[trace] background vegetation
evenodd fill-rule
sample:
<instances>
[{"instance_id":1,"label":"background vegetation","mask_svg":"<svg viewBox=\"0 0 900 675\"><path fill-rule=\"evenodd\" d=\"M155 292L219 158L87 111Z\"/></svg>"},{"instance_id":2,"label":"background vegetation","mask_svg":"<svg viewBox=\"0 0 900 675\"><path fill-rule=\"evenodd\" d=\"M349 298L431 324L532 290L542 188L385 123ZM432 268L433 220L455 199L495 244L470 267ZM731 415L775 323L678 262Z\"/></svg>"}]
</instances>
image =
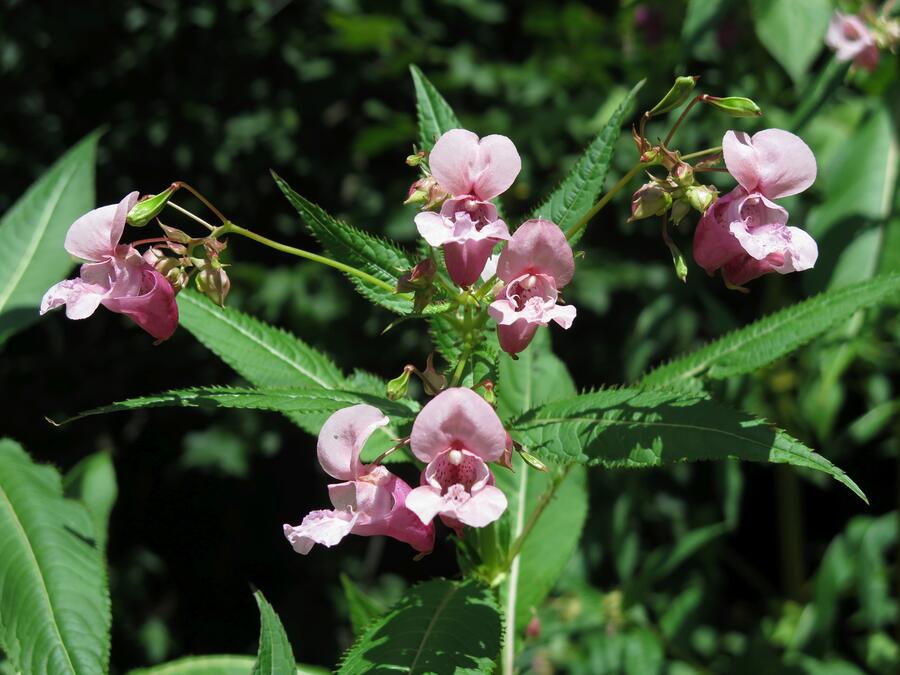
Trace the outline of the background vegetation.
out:
<instances>
[{"instance_id":1,"label":"background vegetation","mask_svg":"<svg viewBox=\"0 0 900 675\"><path fill-rule=\"evenodd\" d=\"M885 52L878 70L821 78L835 69L822 41L832 2L735 1L611 3L603 9L586 2L416 1L207 2L29 3L4 0L0 25L0 180L1 213L54 161L88 132L100 127L96 204L114 203L132 188L151 193L180 178L198 186L236 223L314 248L268 174L273 168L303 194L347 221L411 244L414 210L401 204L415 174L403 161L416 137L414 97L407 66L416 62L449 100L468 129L511 136L525 165L507 204L515 222L559 179L633 84L646 77L636 111L660 98L676 74L698 74L707 93L750 96L765 110L763 120L744 123L699 110L677 136L685 152L718 144L725 128L778 127L795 130L814 148L821 172L813 189L790 205L791 222L809 229L820 244L820 260L813 272L758 280L748 296L728 291L693 265L686 286L676 281L655 220L627 223L628 193L590 224L570 297L581 309L573 331L554 331L554 350L568 363L579 387L633 381L650 367L798 299L900 267L900 218L897 214L898 58ZM543 628L521 658L524 669L589 673L785 672L816 673L897 672L898 650L898 315L896 307L858 315L800 353L759 373L720 385L719 397L773 421L842 466L869 495L869 508L840 486L785 467L683 464L667 470L590 472L591 506L579 548L552 597L537 610ZM454 547L448 539L418 563L398 544L360 537L301 559L284 540L280 527L325 502L324 477L311 460L316 441L279 415L249 411L148 410L92 418L58 429L43 420L124 398L199 383L234 383L236 375L183 330L155 349L119 316L100 311L91 321L68 322L57 312L7 340L0 356L3 434L19 440L35 458L68 470L96 451L112 457L118 493L107 536L113 611L112 664L116 672L189 654L255 650L259 624L250 587L259 587L278 610L299 661L332 666L353 637L342 575L385 607L412 582L457 572ZM340 366L394 376L412 358L421 366L430 347L422 326L409 322L382 336L390 317L359 299L332 270L286 259L246 241L232 241L230 304L285 328L333 355ZM832 91L807 120L797 114L816 87L830 82ZM635 158L625 133L613 169L620 174ZM687 250L693 223L689 217L675 239Z\"/></svg>"}]
</instances>

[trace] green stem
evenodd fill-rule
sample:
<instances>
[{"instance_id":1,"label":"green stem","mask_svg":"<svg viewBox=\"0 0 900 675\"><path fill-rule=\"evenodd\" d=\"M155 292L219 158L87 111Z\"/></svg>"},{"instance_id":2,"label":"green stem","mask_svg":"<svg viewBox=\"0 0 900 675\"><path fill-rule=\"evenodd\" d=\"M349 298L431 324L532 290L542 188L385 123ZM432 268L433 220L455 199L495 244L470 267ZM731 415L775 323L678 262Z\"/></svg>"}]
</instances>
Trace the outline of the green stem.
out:
<instances>
[{"instance_id":1,"label":"green stem","mask_svg":"<svg viewBox=\"0 0 900 675\"><path fill-rule=\"evenodd\" d=\"M557 475L548 489L542 496L521 532L514 542L509 551L508 557L507 566L511 566L516 557L518 556L527 538L536 525L543 512L552 500L557 490L566 478L573 465L569 464ZM523 471L528 470L523 467Z\"/></svg>"},{"instance_id":2,"label":"green stem","mask_svg":"<svg viewBox=\"0 0 900 675\"><path fill-rule=\"evenodd\" d=\"M456 366L451 380L450 387L456 387L461 380L464 372L466 363L470 357L471 351L467 346L463 351L461 356Z\"/></svg>"},{"instance_id":3,"label":"green stem","mask_svg":"<svg viewBox=\"0 0 900 675\"><path fill-rule=\"evenodd\" d=\"M722 146L716 146L702 150L687 155L681 156L681 160L684 161L710 155L716 154L722 151Z\"/></svg>"},{"instance_id":4,"label":"green stem","mask_svg":"<svg viewBox=\"0 0 900 675\"><path fill-rule=\"evenodd\" d=\"M588 223L612 198L616 194L641 171L647 168L658 164L658 160L652 160L647 162L640 162L635 165L605 194L600 199L589 211L566 232L567 239L571 240L585 228Z\"/></svg>"},{"instance_id":5,"label":"green stem","mask_svg":"<svg viewBox=\"0 0 900 675\"><path fill-rule=\"evenodd\" d=\"M207 207L224 224L228 222L228 221L220 211L207 199L200 192L184 181L177 181L175 184L186 189Z\"/></svg>"},{"instance_id":6,"label":"green stem","mask_svg":"<svg viewBox=\"0 0 900 675\"><path fill-rule=\"evenodd\" d=\"M166 205L176 210L202 225L212 232L216 231L216 228L201 218L170 200L166 204Z\"/></svg>"},{"instance_id":7,"label":"green stem","mask_svg":"<svg viewBox=\"0 0 900 675\"><path fill-rule=\"evenodd\" d=\"M688 114L698 102L702 100L703 95L697 95L682 112L671 129L670 130L662 144L664 147L668 145L676 131Z\"/></svg>"},{"instance_id":8,"label":"green stem","mask_svg":"<svg viewBox=\"0 0 900 675\"><path fill-rule=\"evenodd\" d=\"M323 256L277 242L227 221L220 227L215 229L210 236L216 237L231 233L241 235L276 250L325 265L349 274L377 287L393 293L397 290L390 284L356 268Z\"/></svg>"}]
</instances>

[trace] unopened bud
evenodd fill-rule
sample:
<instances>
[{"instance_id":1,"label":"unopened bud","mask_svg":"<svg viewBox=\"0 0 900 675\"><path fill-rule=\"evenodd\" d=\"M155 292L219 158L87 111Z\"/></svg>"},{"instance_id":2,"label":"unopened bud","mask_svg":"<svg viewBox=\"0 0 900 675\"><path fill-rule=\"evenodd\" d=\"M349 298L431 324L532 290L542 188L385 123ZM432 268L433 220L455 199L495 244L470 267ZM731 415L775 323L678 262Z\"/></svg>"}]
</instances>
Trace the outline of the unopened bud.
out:
<instances>
[{"instance_id":1,"label":"unopened bud","mask_svg":"<svg viewBox=\"0 0 900 675\"><path fill-rule=\"evenodd\" d=\"M674 224L678 225L685 216L690 212L691 208L690 204L683 199L680 199L674 202L670 213L670 217Z\"/></svg>"},{"instance_id":2,"label":"unopened bud","mask_svg":"<svg viewBox=\"0 0 900 675\"><path fill-rule=\"evenodd\" d=\"M126 218L126 222L130 225L137 227L142 227L146 225L161 212L172 195L180 186L177 184L172 184L168 189L156 195L147 197L138 202L129 212Z\"/></svg>"},{"instance_id":3,"label":"unopened bud","mask_svg":"<svg viewBox=\"0 0 900 675\"><path fill-rule=\"evenodd\" d=\"M399 376L389 381L386 387L386 394L388 399L393 400L397 400L406 396L408 390L408 386L410 375L414 368L408 365Z\"/></svg>"},{"instance_id":4,"label":"unopened bud","mask_svg":"<svg viewBox=\"0 0 900 675\"><path fill-rule=\"evenodd\" d=\"M483 386L484 390L482 396L486 402L493 406L496 404L496 395L493 382L489 381L485 381ZM508 438L508 439L511 444L511 439Z\"/></svg>"},{"instance_id":5,"label":"unopened bud","mask_svg":"<svg viewBox=\"0 0 900 675\"><path fill-rule=\"evenodd\" d=\"M679 107L688 100L696 84L698 76L681 76L676 78L675 83L669 91L647 114L650 117L667 113Z\"/></svg>"},{"instance_id":6,"label":"unopened bud","mask_svg":"<svg viewBox=\"0 0 900 675\"><path fill-rule=\"evenodd\" d=\"M679 280L686 284L688 269L684 256L680 250L671 239L666 238L666 244L669 249L672 256L674 269Z\"/></svg>"},{"instance_id":7,"label":"unopened bud","mask_svg":"<svg viewBox=\"0 0 900 675\"><path fill-rule=\"evenodd\" d=\"M497 462L499 465L511 470L513 469L512 462L512 453L514 449L514 443L508 431L506 434L506 442L503 454Z\"/></svg>"},{"instance_id":8,"label":"unopened bud","mask_svg":"<svg viewBox=\"0 0 900 675\"><path fill-rule=\"evenodd\" d=\"M421 378L426 394L433 396L445 389L447 386L447 378L443 375L435 370L433 363L434 352L427 357L426 364L426 369L422 372L416 371L416 374Z\"/></svg>"},{"instance_id":9,"label":"unopened bud","mask_svg":"<svg viewBox=\"0 0 900 675\"><path fill-rule=\"evenodd\" d=\"M522 448L517 448L518 451L523 460L533 468L545 472L547 471L547 467L536 457Z\"/></svg>"},{"instance_id":10,"label":"unopened bud","mask_svg":"<svg viewBox=\"0 0 900 675\"><path fill-rule=\"evenodd\" d=\"M224 303L230 289L230 281L224 267L217 260L213 259L202 267L195 278L195 284L198 290L203 293L210 299L221 307L224 307Z\"/></svg>"},{"instance_id":11,"label":"unopened bud","mask_svg":"<svg viewBox=\"0 0 900 675\"><path fill-rule=\"evenodd\" d=\"M694 169L687 163L680 161L671 169L671 175L679 186L684 187L694 184Z\"/></svg>"},{"instance_id":12,"label":"unopened bud","mask_svg":"<svg viewBox=\"0 0 900 675\"><path fill-rule=\"evenodd\" d=\"M425 151L420 151L415 154L407 156L406 161L405 159L407 165L413 167L419 166L423 161L425 157Z\"/></svg>"},{"instance_id":13,"label":"unopened bud","mask_svg":"<svg viewBox=\"0 0 900 675\"><path fill-rule=\"evenodd\" d=\"M447 199L450 195L437 181L433 176L426 176L414 182L409 189L407 198L403 204L412 204L421 205L422 210L433 209Z\"/></svg>"},{"instance_id":14,"label":"unopened bud","mask_svg":"<svg viewBox=\"0 0 900 675\"><path fill-rule=\"evenodd\" d=\"M165 273L165 277L172 286L174 291L176 294L182 290L187 284L189 280L189 274L185 271L183 267L174 267Z\"/></svg>"},{"instance_id":15,"label":"unopened bud","mask_svg":"<svg viewBox=\"0 0 900 675\"><path fill-rule=\"evenodd\" d=\"M715 187L706 185L689 186L686 190L686 197L691 207L701 213L705 213L712 203L716 200L718 193Z\"/></svg>"},{"instance_id":16,"label":"unopened bud","mask_svg":"<svg viewBox=\"0 0 900 675\"><path fill-rule=\"evenodd\" d=\"M755 102L750 99L743 97L722 97L704 96L703 100L717 109L732 117L757 117L762 115L762 111Z\"/></svg>"},{"instance_id":17,"label":"unopened bud","mask_svg":"<svg viewBox=\"0 0 900 675\"><path fill-rule=\"evenodd\" d=\"M532 617L527 625L525 633L527 638L531 639L535 639L539 637L541 633L541 623L537 615L532 616Z\"/></svg>"},{"instance_id":18,"label":"unopened bud","mask_svg":"<svg viewBox=\"0 0 900 675\"><path fill-rule=\"evenodd\" d=\"M144 252L143 256L144 260L158 271L165 276L172 270L180 267L181 263L178 259L166 256L160 248L155 247L151 247Z\"/></svg>"},{"instance_id":19,"label":"unopened bud","mask_svg":"<svg viewBox=\"0 0 900 675\"><path fill-rule=\"evenodd\" d=\"M433 258L429 257L416 264L410 271L400 276L397 283L397 293L409 292L429 286L432 282L437 272L437 266Z\"/></svg>"},{"instance_id":20,"label":"unopened bud","mask_svg":"<svg viewBox=\"0 0 900 675\"><path fill-rule=\"evenodd\" d=\"M192 239L188 234L179 229L160 223L160 226L168 240L182 244L187 244L191 243Z\"/></svg>"},{"instance_id":21,"label":"unopened bud","mask_svg":"<svg viewBox=\"0 0 900 675\"><path fill-rule=\"evenodd\" d=\"M667 211L672 204L672 196L663 188L655 183L647 183L635 192L632 199L631 217L629 218L629 222L657 215L661 215Z\"/></svg>"}]
</instances>

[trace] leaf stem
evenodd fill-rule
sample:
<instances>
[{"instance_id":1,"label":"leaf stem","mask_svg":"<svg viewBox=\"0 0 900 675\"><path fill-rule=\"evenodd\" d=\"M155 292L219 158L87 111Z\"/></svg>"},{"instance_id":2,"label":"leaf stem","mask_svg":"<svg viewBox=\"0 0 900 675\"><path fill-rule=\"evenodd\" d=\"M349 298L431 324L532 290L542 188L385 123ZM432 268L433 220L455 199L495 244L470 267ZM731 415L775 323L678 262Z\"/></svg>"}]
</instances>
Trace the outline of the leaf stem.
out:
<instances>
[{"instance_id":1,"label":"leaf stem","mask_svg":"<svg viewBox=\"0 0 900 675\"><path fill-rule=\"evenodd\" d=\"M704 95L702 94L695 97L685 108L677 119L675 123L668 133L662 145L667 147L678 128L695 105L703 99Z\"/></svg>"},{"instance_id":2,"label":"leaf stem","mask_svg":"<svg viewBox=\"0 0 900 675\"><path fill-rule=\"evenodd\" d=\"M221 227L215 229L210 236L216 237L231 233L243 236L276 250L328 266L360 279L381 289L391 292L396 292L396 287L363 271L327 257L298 248L280 243L234 224L227 220Z\"/></svg>"},{"instance_id":3,"label":"leaf stem","mask_svg":"<svg viewBox=\"0 0 900 675\"><path fill-rule=\"evenodd\" d=\"M229 222L220 211L206 198L200 192L184 181L176 181L175 184L186 189L192 194L220 219L223 224Z\"/></svg>"},{"instance_id":4,"label":"leaf stem","mask_svg":"<svg viewBox=\"0 0 900 675\"><path fill-rule=\"evenodd\" d=\"M186 209L169 200L166 205L173 208L202 225L212 232L216 230L215 227Z\"/></svg>"},{"instance_id":5,"label":"leaf stem","mask_svg":"<svg viewBox=\"0 0 900 675\"><path fill-rule=\"evenodd\" d=\"M657 164L658 160L652 160L647 162L640 162L636 164L605 194L600 199L589 211L566 232L566 239L571 240L585 228L588 223L612 198L616 194L641 171L644 169Z\"/></svg>"},{"instance_id":6,"label":"leaf stem","mask_svg":"<svg viewBox=\"0 0 900 675\"><path fill-rule=\"evenodd\" d=\"M722 146L716 146L685 155L681 156L681 160L684 161L710 155L716 154L722 151Z\"/></svg>"}]
</instances>

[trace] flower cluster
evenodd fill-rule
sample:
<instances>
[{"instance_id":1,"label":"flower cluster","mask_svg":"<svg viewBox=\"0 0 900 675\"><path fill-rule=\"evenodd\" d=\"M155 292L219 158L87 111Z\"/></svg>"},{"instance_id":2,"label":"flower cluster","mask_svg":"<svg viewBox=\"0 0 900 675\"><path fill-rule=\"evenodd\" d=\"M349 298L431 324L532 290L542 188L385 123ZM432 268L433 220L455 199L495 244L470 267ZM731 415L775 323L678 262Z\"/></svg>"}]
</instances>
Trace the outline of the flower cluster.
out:
<instances>
[{"instance_id":1,"label":"flower cluster","mask_svg":"<svg viewBox=\"0 0 900 675\"><path fill-rule=\"evenodd\" d=\"M788 211L771 200L803 192L814 182L816 175L816 162L812 151L798 136L779 129L766 129L751 137L745 133L729 131L725 134L722 145L726 168L740 185L713 203L700 220L694 235L693 254L697 263L711 275L720 268L727 284L737 287L766 273L775 272L782 274L813 268L818 254L817 244L808 233L796 227L787 226Z\"/></svg>"},{"instance_id":2,"label":"flower cluster","mask_svg":"<svg viewBox=\"0 0 900 675\"><path fill-rule=\"evenodd\" d=\"M359 457L365 443L377 428L387 425L390 420L370 405L357 405L337 411L324 424L319 436L317 452L320 464L327 474L344 482L328 485L328 491L334 509L312 511L298 526L284 525L284 534L298 553L307 554L315 543L331 547L348 535L386 535L408 544L421 553L431 552L434 542L433 520L436 516L459 534L463 526L483 527L497 520L508 507L504 492L494 486L494 477L486 463L501 460L511 442L494 409L470 388L450 388L435 396L416 417L408 442L413 455L426 464L418 488L413 488L379 464L362 465Z\"/></svg>"}]
</instances>

